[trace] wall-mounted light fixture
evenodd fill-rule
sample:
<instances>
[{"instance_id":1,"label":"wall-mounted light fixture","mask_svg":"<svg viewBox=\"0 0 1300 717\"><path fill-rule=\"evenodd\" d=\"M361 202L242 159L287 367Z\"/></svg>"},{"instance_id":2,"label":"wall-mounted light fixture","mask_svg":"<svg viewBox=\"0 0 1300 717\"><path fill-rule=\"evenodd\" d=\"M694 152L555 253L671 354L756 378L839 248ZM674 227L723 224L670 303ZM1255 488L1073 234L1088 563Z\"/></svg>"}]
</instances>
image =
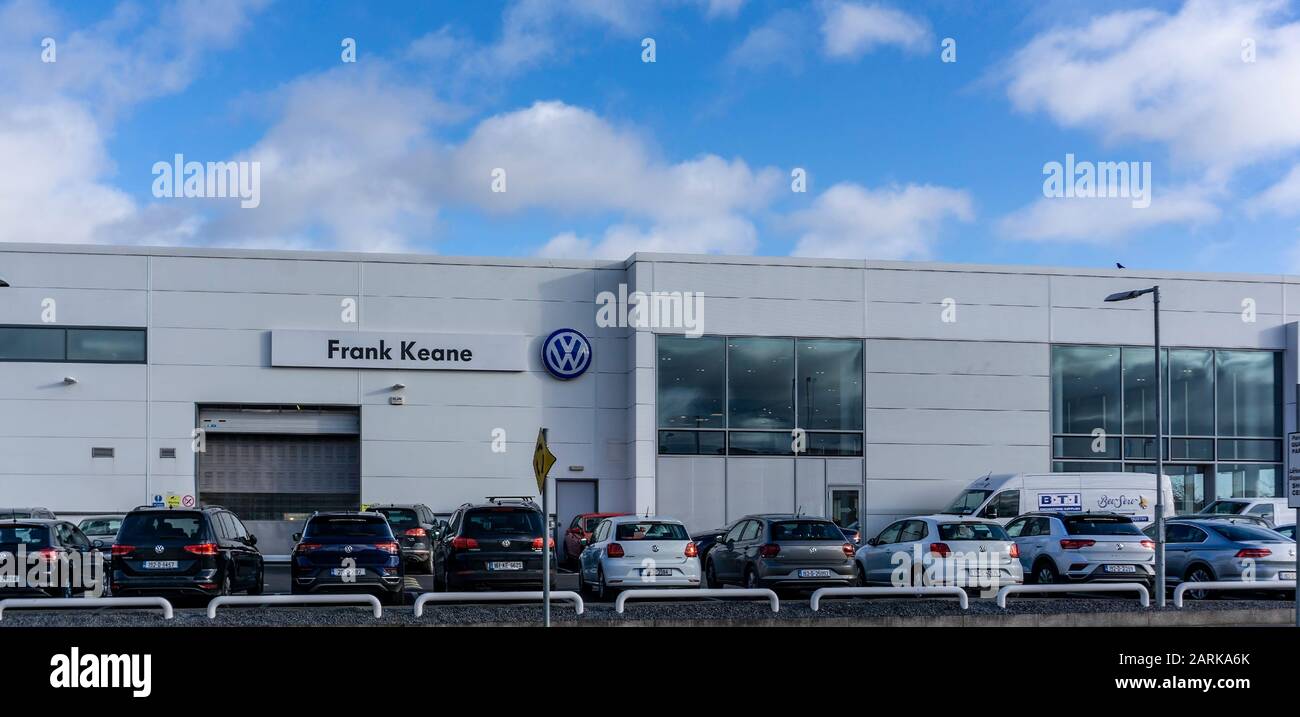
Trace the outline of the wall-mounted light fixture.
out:
<instances>
[{"instance_id":1,"label":"wall-mounted light fixture","mask_svg":"<svg viewBox=\"0 0 1300 717\"><path fill-rule=\"evenodd\" d=\"M63 377L63 383L67 385L72 385L78 383L78 379L74 377L70 376Z\"/></svg>"},{"instance_id":2,"label":"wall-mounted light fixture","mask_svg":"<svg viewBox=\"0 0 1300 717\"><path fill-rule=\"evenodd\" d=\"M399 391L405 389L406 385L402 383L394 383L390 388L394 391Z\"/></svg>"},{"instance_id":3,"label":"wall-mounted light fixture","mask_svg":"<svg viewBox=\"0 0 1300 717\"><path fill-rule=\"evenodd\" d=\"M0 278L0 288L5 288L10 287L10 284L2 278Z\"/></svg>"}]
</instances>

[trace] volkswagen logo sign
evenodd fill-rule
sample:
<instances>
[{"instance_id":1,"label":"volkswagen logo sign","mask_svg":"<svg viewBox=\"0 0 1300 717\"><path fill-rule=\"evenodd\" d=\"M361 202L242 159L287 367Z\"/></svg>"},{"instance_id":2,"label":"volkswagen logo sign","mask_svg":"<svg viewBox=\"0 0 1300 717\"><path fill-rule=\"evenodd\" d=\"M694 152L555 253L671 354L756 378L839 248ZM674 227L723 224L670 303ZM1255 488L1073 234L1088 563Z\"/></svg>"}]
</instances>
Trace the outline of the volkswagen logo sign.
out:
<instances>
[{"instance_id":1,"label":"volkswagen logo sign","mask_svg":"<svg viewBox=\"0 0 1300 717\"><path fill-rule=\"evenodd\" d=\"M162 554L164 551L164 546L160 545L156 545L154 549L156 554Z\"/></svg>"},{"instance_id":2,"label":"volkswagen logo sign","mask_svg":"<svg viewBox=\"0 0 1300 717\"><path fill-rule=\"evenodd\" d=\"M592 348L588 339L576 330L566 328L553 331L543 343L541 351L543 363L548 371L557 379L566 380L576 378L584 373L590 366L592 359Z\"/></svg>"},{"instance_id":3,"label":"volkswagen logo sign","mask_svg":"<svg viewBox=\"0 0 1300 717\"><path fill-rule=\"evenodd\" d=\"M509 548L512 542L508 539L506 539L501 541L500 545L504 548Z\"/></svg>"},{"instance_id":4,"label":"volkswagen logo sign","mask_svg":"<svg viewBox=\"0 0 1300 717\"><path fill-rule=\"evenodd\" d=\"M353 552L353 546L349 545L344 546L344 552L349 554Z\"/></svg>"},{"instance_id":5,"label":"volkswagen logo sign","mask_svg":"<svg viewBox=\"0 0 1300 717\"><path fill-rule=\"evenodd\" d=\"M655 544L651 546L652 551L654 552L658 552L660 551L660 547L656 544Z\"/></svg>"},{"instance_id":6,"label":"volkswagen logo sign","mask_svg":"<svg viewBox=\"0 0 1300 717\"><path fill-rule=\"evenodd\" d=\"M808 552L811 554L816 553L818 549L815 547L810 547Z\"/></svg>"}]
</instances>

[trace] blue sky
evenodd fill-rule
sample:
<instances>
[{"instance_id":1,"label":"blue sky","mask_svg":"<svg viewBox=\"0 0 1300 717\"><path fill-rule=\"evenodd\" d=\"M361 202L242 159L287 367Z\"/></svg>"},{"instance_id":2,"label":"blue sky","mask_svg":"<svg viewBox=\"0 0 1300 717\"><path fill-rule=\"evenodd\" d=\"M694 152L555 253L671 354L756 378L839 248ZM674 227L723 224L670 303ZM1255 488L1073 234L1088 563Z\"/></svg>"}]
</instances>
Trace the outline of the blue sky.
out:
<instances>
[{"instance_id":1,"label":"blue sky","mask_svg":"<svg viewBox=\"0 0 1300 717\"><path fill-rule=\"evenodd\" d=\"M482 255L622 258L637 250L1090 266L1267 272L1300 271L1300 20L1289 2L874 2L867 0L609 0L373 3L240 0L211 4L45 3L20 0L0 4L0 152L9 165L0 184L0 241L307 248ZM260 204L248 209L229 199L155 197L153 166L180 153L188 160L258 162ZM1151 204L1139 209L1127 199L1046 197L1043 168L1069 153L1082 161L1151 163ZM342 63L340 42L356 39L356 63ZM795 167L807 171L806 192L790 191ZM491 192L492 170L505 169L506 192ZM945 37L956 41L956 62L941 58ZM655 63L642 62L644 38L655 41ZM41 54L46 37L55 41L54 62Z\"/></svg>"}]
</instances>

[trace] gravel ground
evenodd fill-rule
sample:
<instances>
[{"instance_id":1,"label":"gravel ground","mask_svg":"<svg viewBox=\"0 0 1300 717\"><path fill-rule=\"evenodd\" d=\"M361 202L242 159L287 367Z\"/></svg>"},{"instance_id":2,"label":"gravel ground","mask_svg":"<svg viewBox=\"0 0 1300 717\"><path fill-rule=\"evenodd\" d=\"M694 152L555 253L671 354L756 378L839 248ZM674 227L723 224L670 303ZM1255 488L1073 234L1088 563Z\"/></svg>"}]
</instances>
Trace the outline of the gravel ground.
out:
<instances>
[{"instance_id":1,"label":"gravel ground","mask_svg":"<svg viewBox=\"0 0 1300 717\"><path fill-rule=\"evenodd\" d=\"M783 601L778 614L771 613L766 602L719 600L683 602L631 602L620 617L609 603L588 603L584 615L576 616L570 605L558 603L552 609L553 624L619 625L656 622L698 621L702 624L748 622L798 622L834 619L836 624L855 619L864 620L1007 615L1055 615L1146 612L1134 600L1065 597L1011 599L1005 611L989 600L972 600L968 612L949 601L905 599L841 599L824 601L819 612L811 612L806 599ZM537 625L542 619L540 606L500 604L446 605L428 604L422 618L415 618L411 607L385 608L384 617L376 621L367 607L223 607L215 620L209 620L203 608L177 608L174 620L163 620L159 611L125 609L82 611L5 610L0 627L78 627L311 626L500 625L504 624ZM1266 609L1292 610L1290 601L1236 599L1191 602L1180 612Z\"/></svg>"}]
</instances>

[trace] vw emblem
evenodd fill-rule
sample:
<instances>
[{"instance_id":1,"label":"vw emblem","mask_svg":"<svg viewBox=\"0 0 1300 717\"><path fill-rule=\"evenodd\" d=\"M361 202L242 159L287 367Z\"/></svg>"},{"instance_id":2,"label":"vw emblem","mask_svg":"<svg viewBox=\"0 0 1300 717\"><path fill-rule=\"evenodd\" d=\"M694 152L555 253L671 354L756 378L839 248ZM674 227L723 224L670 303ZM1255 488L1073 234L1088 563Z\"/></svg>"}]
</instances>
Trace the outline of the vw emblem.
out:
<instances>
[{"instance_id":1,"label":"vw emblem","mask_svg":"<svg viewBox=\"0 0 1300 717\"><path fill-rule=\"evenodd\" d=\"M353 552L353 546L349 545L344 546L344 552L349 554Z\"/></svg>"},{"instance_id":2,"label":"vw emblem","mask_svg":"<svg viewBox=\"0 0 1300 717\"><path fill-rule=\"evenodd\" d=\"M651 548L653 552L658 552L660 551L660 547L656 544L651 546Z\"/></svg>"},{"instance_id":3,"label":"vw emblem","mask_svg":"<svg viewBox=\"0 0 1300 717\"><path fill-rule=\"evenodd\" d=\"M1123 550L1124 548L1124 544L1122 543L1118 543L1117 546L1117 550Z\"/></svg>"},{"instance_id":4,"label":"vw emblem","mask_svg":"<svg viewBox=\"0 0 1300 717\"><path fill-rule=\"evenodd\" d=\"M544 342L541 350L543 363L548 371L556 378L563 380L573 379L581 375L589 368L592 358L592 348L588 339L576 330L566 328L553 331Z\"/></svg>"},{"instance_id":5,"label":"vw emblem","mask_svg":"<svg viewBox=\"0 0 1300 717\"><path fill-rule=\"evenodd\" d=\"M160 545L156 545L154 549L156 554L162 554L164 551L164 546Z\"/></svg>"},{"instance_id":6,"label":"vw emblem","mask_svg":"<svg viewBox=\"0 0 1300 717\"><path fill-rule=\"evenodd\" d=\"M809 549L809 553L816 553L818 549L815 547L810 547Z\"/></svg>"},{"instance_id":7,"label":"vw emblem","mask_svg":"<svg viewBox=\"0 0 1300 717\"><path fill-rule=\"evenodd\" d=\"M508 539L506 539L501 541L501 547L505 548L509 548L512 542Z\"/></svg>"},{"instance_id":8,"label":"vw emblem","mask_svg":"<svg viewBox=\"0 0 1300 717\"><path fill-rule=\"evenodd\" d=\"M980 545L979 549L981 553L982 552L986 552L988 548L984 545Z\"/></svg>"}]
</instances>

